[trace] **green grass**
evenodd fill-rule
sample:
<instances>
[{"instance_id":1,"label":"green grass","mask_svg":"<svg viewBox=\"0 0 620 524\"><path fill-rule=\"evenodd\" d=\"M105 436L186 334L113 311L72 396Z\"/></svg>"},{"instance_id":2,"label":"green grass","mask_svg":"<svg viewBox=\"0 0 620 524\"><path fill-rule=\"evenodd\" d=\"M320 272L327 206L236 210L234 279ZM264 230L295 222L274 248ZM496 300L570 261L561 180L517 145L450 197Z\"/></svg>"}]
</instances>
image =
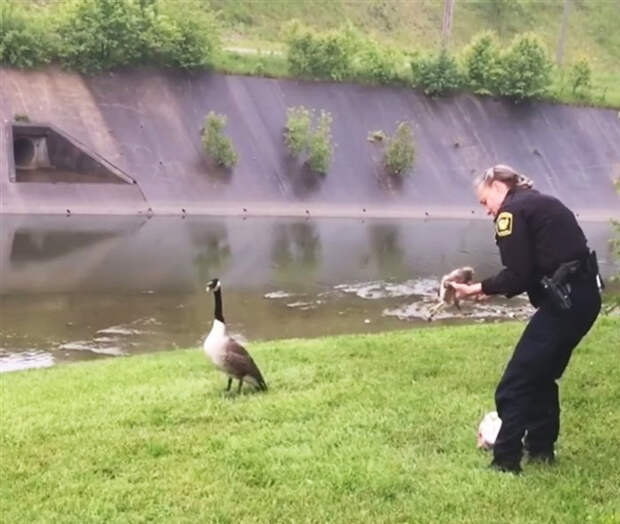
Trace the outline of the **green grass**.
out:
<instances>
[{"instance_id":1,"label":"green grass","mask_svg":"<svg viewBox=\"0 0 620 524\"><path fill-rule=\"evenodd\" d=\"M562 382L563 426L557 467L526 465L523 476L504 475L487 470L488 455L475 449L475 429L485 411L491 410L495 385L523 325L518 323L411 330L384 334L254 343L250 348L271 386L267 394L224 395L225 378L214 371L199 350L178 351L2 375L2 402L0 514L3 522L408 522L620 522L620 415L619 318L601 318L577 351Z\"/></svg>"},{"instance_id":2,"label":"green grass","mask_svg":"<svg viewBox=\"0 0 620 524\"><path fill-rule=\"evenodd\" d=\"M290 20L295 18L318 30L337 28L348 19L362 30L377 39L407 49L419 49L438 46L440 39L440 32L443 13L443 2L435 0L398 0L363 2L352 0L314 0L310 2L283 0L210 0L210 5L219 12L219 19L225 27L224 39L237 45L248 43L252 47L260 47L261 42L271 44L284 41L283 26ZM524 0L498 3L518 5L496 11L493 0L473 1L455 2L451 46L457 50L468 43L473 35L483 30L491 29L497 31L502 41L509 42L515 34L532 30L540 35L551 51L555 52L560 29L564 0L538 1ZM572 3L566 41L565 62L569 63L582 56L588 56L597 67L620 73L620 32L616 30L618 11L620 4L619 0L586 0Z\"/></svg>"},{"instance_id":3,"label":"green grass","mask_svg":"<svg viewBox=\"0 0 620 524\"><path fill-rule=\"evenodd\" d=\"M226 45L256 49L285 51L283 29L288 21L294 18L317 30L336 29L349 19L364 33L407 52L436 49L439 44L443 3L436 0L388 1L314 0L310 2L283 0L260 1L254 0L211 0L209 4L219 12L218 17L224 27L222 36ZM564 65L569 66L580 58L586 58L593 69L593 89L585 98L576 98L567 86L561 84L558 71L554 72L554 82L546 98L563 103L620 108L620 32L616 29L620 0L587 0L580 2L572 2L565 46ZM497 11L492 0L455 2L452 37L449 48L457 54L479 31L491 29L496 31L505 45L517 34L530 31L539 35L554 59L559 35L563 6L563 0L540 2L525 0L498 3L507 6ZM285 60L259 65L256 57L227 58L224 52L214 65L218 70L243 74L262 74L275 77L289 76ZM236 62L234 67L219 65L224 60Z\"/></svg>"}]
</instances>

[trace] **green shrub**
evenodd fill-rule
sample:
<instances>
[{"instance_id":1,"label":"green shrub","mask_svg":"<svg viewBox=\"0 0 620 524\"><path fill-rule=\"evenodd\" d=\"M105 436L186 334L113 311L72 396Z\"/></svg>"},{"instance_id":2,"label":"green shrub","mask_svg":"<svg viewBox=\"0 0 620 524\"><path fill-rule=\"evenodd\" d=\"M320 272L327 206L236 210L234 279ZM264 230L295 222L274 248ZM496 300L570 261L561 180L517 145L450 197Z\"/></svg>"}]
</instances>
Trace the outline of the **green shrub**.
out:
<instances>
[{"instance_id":1,"label":"green shrub","mask_svg":"<svg viewBox=\"0 0 620 524\"><path fill-rule=\"evenodd\" d=\"M394 134L387 138L384 156L384 164L387 172L393 175L402 175L412 168L415 158L415 150L413 140L413 133L411 125L405 121L398 124Z\"/></svg>"},{"instance_id":2,"label":"green shrub","mask_svg":"<svg viewBox=\"0 0 620 524\"><path fill-rule=\"evenodd\" d=\"M401 55L391 48L383 46L374 40L369 39L361 43L356 54L357 70L357 78L380 84L391 84L401 81L400 68L405 59Z\"/></svg>"},{"instance_id":3,"label":"green shrub","mask_svg":"<svg viewBox=\"0 0 620 524\"><path fill-rule=\"evenodd\" d=\"M160 0L155 6L155 12L147 34L147 53L152 57L152 61L160 65L190 69L205 68L212 64L214 55L219 48L219 31L214 17L196 0Z\"/></svg>"},{"instance_id":4,"label":"green shrub","mask_svg":"<svg viewBox=\"0 0 620 524\"><path fill-rule=\"evenodd\" d=\"M290 71L293 75L317 78L327 78L338 81L351 77L355 37L351 27L346 27L340 30L323 33L317 33L296 23L289 28L287 39L288 50L287 57Z\"/></svg>"},{"instance_id":5,"label":"green shrub","mask_svg":"<svg viewBox=\"0 0 620 524\"><path fill-rule=\"evenodd\" d=\"M478 94L493 94L497 92L499 78L502 76L502 72L500 60L500 52L495 34L491 32L484 32L475 36L463 52L463 63L466 83L468 87Z\"/></svg>"},{"instance_id":6,"label":"green shrub","mask_svg":"<svg viewBox=\"0 0 620 524\"><path fill-rule=\"evenodd\" d=\"M584 98L589 94L592 87L591 78L592 74L590 66L588 62L584 57L572 65L569 72L569 76L572 92L576 96L580 98Z\"/></svg>"},{"instance_id":7,"label":"green shrub","mask_svg":"<svg viewBox=\"0 0 620 524\"><path fill-rule=\"evenodd\" d=\"M289 150L295 155L300 155L306 150L311 129L312 119L312 112L303 106L287 108L287 124L284 136L285 142Z\"/></svg>"},{"instance_id":8,"label":"green shrub","mask_svg":"<svg viewBox=\"0 0 620 524\"><path fill-rule=\"evenodd\" d=\"M414 85L422 88L425 94L433 96L437 95L441 95L449 91L460 87L462 80L456 61L444 48L438 53L419 57L413 60L411 64Z\"/></svg>"},{"instance_id":9,"label":"green shrub","mask_svg":"<svg viewBox=\"0 0 620 524\"><path fill-rule=\"evenodd\" d=\"M0 64L17 67L35 67L49 62L53 52L53 45L50 37L51 33L46 27L46 20L40 13L33 9L27 9L17 0L0 0Z\"/></svg>"},{"instance_id":10,"label":"green shrub","mask_svg":"<svg viewBox=\"0 0 620 524\"><path fill-rule=\"evenodd\" d=\"M214 19L198 0L70 0L61 15L58 30L62 43L59 55L65 64L80 71L91 72L135 64L151 64L189 69L205 67L211 63L219 42L217 29Z\"/></svg>"},{"instance_id":11,"label":"green shrub","mask_svg":"<svg viewBox=\"0 0 620 524\"><path fill-rule=\"evenodd\" d=\"M506 51L502 52L500 57L501 69L501 75L498 81L500 94L517 99L524 99L538 96L545 93L551 83L550 74L552 65L544 46L536 36L531 34L517 35L511 45Z\"/></svg>"},{"instance_id":12,"label":"green shrub","mask_svg":"<svg viewBox=\"0 0 620 524\"><path fill-rule=\"evenodd\" d=\"M224 115L220 115L210 111L206 117L202 134L202 142L205 153L218 165L222 167L231 168L238 162L238 156L230 139L221 133L226 125L227 119Z\"/></svg>"},{"instance_id":13,"label":"green shrub","mask_svg":"<svg viewBox=\"0 0 620 524\"><path fill-rule=\"evenodd\" d=\"M321 110L318 120L314 126L315 114L314 109L308 109L302 106L287 108L287 124L284 136L285 142L289 150L294 156L304 158L312 171L323 174L327 173L331 161L333 149L331 133L332 115L328 112Z\"/></svg>"},{"instance_id":14,"label":"green shrub","mask_svg":"<svg viewBox=\"0 0 620 524\"><path fill-rule=\"evenodd\" d=\"M147 47L143 36L149 33L154 15L154 5L149 2L139 3L133 0L73 0L68 3L60 24L59 31L62 41L60 53L63 60L67 65L81 71L97 71L141 62L147 54Z\"/></svg>"},{"instance_id":15,"label":"green shrub","mask_svg":"<svg viewBox=\"0 0 620 524\"><path fill-rule=\"evenodd\" d=\"M333 153L331 131L332 118L331 113L321 110L316 127L309 135L308 148L308 164L312 171L323 174L326 174L330 166Z\"/></svg>"}]
</instances>

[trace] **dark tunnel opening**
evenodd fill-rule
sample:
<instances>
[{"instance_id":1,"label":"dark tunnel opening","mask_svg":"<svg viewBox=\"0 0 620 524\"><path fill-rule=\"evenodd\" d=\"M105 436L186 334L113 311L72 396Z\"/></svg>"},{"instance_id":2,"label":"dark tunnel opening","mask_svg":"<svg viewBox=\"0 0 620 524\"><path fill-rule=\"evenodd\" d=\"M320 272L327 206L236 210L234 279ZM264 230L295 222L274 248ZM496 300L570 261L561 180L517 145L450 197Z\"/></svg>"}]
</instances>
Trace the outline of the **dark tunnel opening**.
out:
<instances>
[{"instance_id":1,"label":"dark tunnel opening","mask_svg":"<svg viewBox=\"0 0 620 524\"><path fill-rule=\"evenodd\" d=\"M33 161L35 154L35 149L34 142L30 138L24 137L19 137L14 140L13 147L15 165L18 167L27 166Z\"/></svg>"}]
</instances>

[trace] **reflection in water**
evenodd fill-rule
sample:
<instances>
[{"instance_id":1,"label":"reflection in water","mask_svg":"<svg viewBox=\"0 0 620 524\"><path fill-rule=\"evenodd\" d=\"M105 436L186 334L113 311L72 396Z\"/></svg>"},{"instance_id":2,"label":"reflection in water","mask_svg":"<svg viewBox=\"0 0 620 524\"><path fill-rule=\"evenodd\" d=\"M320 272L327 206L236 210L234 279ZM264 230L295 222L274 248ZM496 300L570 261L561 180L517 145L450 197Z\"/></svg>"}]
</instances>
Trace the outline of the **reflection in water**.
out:
<instances>
[{"instance_id":1,"label":"reflection in water","mask_svg":"<svg viewBox=\"0 0 620 524\"><path fill-rule=\"evenodd\" d=\"M204 227L200 227L196 224L190 224L189 228L192 245L197 248L197 254L193 257L193 261L198 273L198 279L202 282L206 282L211 279L217 277L229 262L231 257L231 252L226 225L222 223L217 223Z\"/></svg>"},{"instance_id":2,"label":"reflection in water","mask_svg":"<svg viewBox=\"0 0 620 524\"><path fill-rule=\"evenodd\" d=\"M63 256L72 251L98 243L118 235L118 233L108 232L97 232L81 231L75 232L63 231L17 230L14 235L10 258L11 264L21 264L31 262L39 262Z\"/></svg>"},{"instance_id":3,"label":"reflection in water","mask_svg":"<svg viewBox=\"0 0 620 524\"><path fill-rule=\"evenodd\" d=\"M227 321L233 331L245 335L249 340L385 330L413 325L425 326L426 308L433 303L439 276L456 267L471 263L481 279L499 269L499 259L490 222L455 220L373 220L333 219L328 220L213 218L69 217L40 217L14 216L0 219L0 370L46 366L55 363L199 345L210 326L213 304L204 290L205 281L219 275L226 289ZM463 315L450 309L443 314L445 319L489 320L530 314L523 300L497 301L467 309ZM614 273L608 242L610 227L606 224L583 224L591 246L598 251L604 275Z\"/></svg>"},{"instance_id":4,"label":"reflection in water","mask_svg":"<svg viewBox=\"0 0 620 524\"><path fill-rule=\"evenodd\" d=\"M405 252L401 245L400 232L399 225L388 223L371 224L368 225L368 233L372 252L378 266L382 273L392 278L398 278L406 273L405 256Z\"/></svg>"},{"instance_id":5,"label":"reflection in water","mask_svg":"<svg viewBox=\"0 0 620 524\"><path fill-rule=\"evenodd\" d=\"M313 222L306 221L286 224L279 223L274 225L271 255L272 262L276 275L276 280L283 284L290 284L298 281L302 275L306 280L313 280L320 265L321 257L321 241L316 226Z\"/></svg>"}]
</instances>

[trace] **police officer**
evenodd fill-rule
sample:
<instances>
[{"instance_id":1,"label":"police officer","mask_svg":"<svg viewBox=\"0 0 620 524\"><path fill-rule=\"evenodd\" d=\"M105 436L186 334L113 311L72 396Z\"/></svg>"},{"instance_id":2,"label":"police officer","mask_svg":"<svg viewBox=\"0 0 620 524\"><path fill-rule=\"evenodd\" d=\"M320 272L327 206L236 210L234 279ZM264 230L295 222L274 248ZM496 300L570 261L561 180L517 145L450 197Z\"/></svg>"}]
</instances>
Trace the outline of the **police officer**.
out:
<instances>
[{"instance_id":1,"label":"police officer","mask_svg":"<svg viewBox=\"0 0 620 524\"><path fill-rule=\"evenodd\" d=\"M573 350L592 325L600 310L601 302L597 283L598 271L594 254L589 251L584 234L571 211L557 199L532 189L533 183L507 165L498 165L489 169L474 181L480 203L494 219L496 240L504 267L497 275L475 284L453 284L459 298L501 294L509 298L526 291L532 304L537 309L520 338L496 390L495 401L502 425L494 447L494 457L491 467L503 471L519 473L524 444L530 460L552 463L555 457L554 448L559 432L560 413L557 382L567 365Z\"/></svg>"}]
</instances>

